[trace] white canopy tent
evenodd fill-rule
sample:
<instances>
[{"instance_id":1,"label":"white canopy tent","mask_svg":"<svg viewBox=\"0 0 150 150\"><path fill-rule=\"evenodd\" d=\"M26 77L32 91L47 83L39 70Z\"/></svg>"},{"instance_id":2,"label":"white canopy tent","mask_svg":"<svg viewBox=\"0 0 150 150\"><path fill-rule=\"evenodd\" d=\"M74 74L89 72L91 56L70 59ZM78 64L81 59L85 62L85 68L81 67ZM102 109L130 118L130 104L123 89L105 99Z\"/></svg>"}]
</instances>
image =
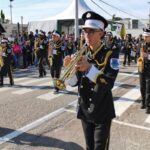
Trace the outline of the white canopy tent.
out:
<instances>
[{"instance_id":1,"label":"white canopy tent","mask_svg":"<svg viewBox=\"0 0 150 150\"><path fill-rule=\"evenodd\" d=\"M64 20L71 19L75 19L75 0L72 0L72 2L70 6L65 10L61 13L56 15L57 16L53 16L46 19L48 20ZM91 8L89 8L87 4L86 4L84 0L78 0L78 18L81 19L83 13L87 11L91 10Z\"/></svg>"},{"instance_id":2,"label":"white canopy tent","mask_svg":"<svg viewBox=\"0 0 150 150\"><path fill-rule=\"evenodd\" d=\"M74 31L74 27L75 11L75 0L72 0L72 2L70 6L61 13L51 17L47 18L42 21L37 21L29 22L28 26L28 30L29 32L32 31L34 32L36 29L45 31L46 33L55 29L58 29L59 26L59 29L61 25L61 30L65 32L69 32L67 31L70 30L72 32ZM78 18L81 19L83 13L87 11L91 10L85 2L84 0L78 0ZM69 23L65 23L65 21L69 21ZM72 29L69 29L70 27Z\"/></svg>"}]
</instances>

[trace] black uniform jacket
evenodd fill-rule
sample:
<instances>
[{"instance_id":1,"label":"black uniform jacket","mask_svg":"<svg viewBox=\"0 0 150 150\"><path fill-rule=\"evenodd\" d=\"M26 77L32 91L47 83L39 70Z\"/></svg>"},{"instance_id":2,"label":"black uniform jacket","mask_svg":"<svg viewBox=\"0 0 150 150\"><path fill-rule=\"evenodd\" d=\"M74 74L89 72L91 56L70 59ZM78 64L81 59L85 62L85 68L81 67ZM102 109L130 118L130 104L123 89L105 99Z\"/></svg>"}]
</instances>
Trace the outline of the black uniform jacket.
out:
<instances>
[{"instance_id":1,"label":"black uniform jacket","mask_svg":"<svg viewBox=\"0 0 150 150\"><path fill-rule=\"evenodd\" d=\"M4 65L1 70L2 75L6 75L8 67L9 66L11 65L13 59L12 50L10 46L7 46L6 50L3 52L2 56L4 64Z\"/></svg>"},{"instance_id":2,"label":"black uniform jacket","mask_svg":"<svg viewBox=\"0 0 150 150\"><path fill-rule=\"evenodd\" d=\"M63 55L62 46L62 42L60 41L58 41L54 43L53 48L53 53L52 62L52 66L57 67L61 67L63 64Z\"/></svg>"},{"instance_id":3,"label":"black uniform jacket","mask_svg":"<svg viewBox=\"0 0 150 150\"><path fill-rule=\"evenodd\" d=\"M114 84L114 82L118 73L119 68L117 67L120 66L116 63L119 63L118 58L118 53L112 50L107 49L104 45L103 47L99 49L95 52L94 53L88 52L88 59L90 63L96 67L99 71L99 72L96 77L95 82L91 81L86 75L87 75L87 73L79 72L77 73L78 83L77 82L79 92L78 105L78 109L77 118L85 120L90 122L97 123L102 123L115 117L115 113L113 99L111 90Z\"/></svg>"},{"instance_id":4,"label":"black uniform jacket","mask_svg":"<svg viewBox=\"0 0 150 150\"><path fill-rule=\"evenodd\" d=\"M150 43L145 43L143 47L144 48L144 52L147 54L147 58L144 58L144 71L146 76L150 78Z\"/></svg>"}]
</instances>

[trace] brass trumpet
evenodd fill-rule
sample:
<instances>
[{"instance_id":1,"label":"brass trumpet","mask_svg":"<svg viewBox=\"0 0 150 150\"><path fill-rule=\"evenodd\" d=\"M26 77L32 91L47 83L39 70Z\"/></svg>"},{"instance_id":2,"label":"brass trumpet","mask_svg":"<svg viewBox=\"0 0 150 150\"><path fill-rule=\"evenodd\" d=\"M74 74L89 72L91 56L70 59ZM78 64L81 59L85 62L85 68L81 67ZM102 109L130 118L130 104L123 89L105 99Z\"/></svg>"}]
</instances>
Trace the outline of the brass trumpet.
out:
<instances>
[{"instance_id":1,"label":"brass trumpet","mask_svg":"<svg viewBox=\"0 0 150 150\"><path fill-rule=\"evenodd\" d=\"M142 73L144 69L144 60L143 56L144 50L144 46L142 45L141 49L140 52L141 50L141 55L138 59L137 61L138 71Z\"/></svg>"},{"instance_id":2,"label":"brass trumpet","mask_svg":"<svg viewBox=\"0 0 150 150\"><path fill-rule=\"evenodd\" d=\"M66 80L70 78L74 75L76 71L75 66L80 59L82 55L83 57L83 54L85 54L87 50L87 46L85 44L82 49L80 49L75 55L75 59L74 57L73 61L70 62L66 68L65 67L64 74L59 78L61 79L56 79L54 83L54 86L61 90L62 90L66 89L65 80Z\"/></svg>"},{"instance_id":3,"label":"brass trumpet","mask_svg":"<svg viewBox=\"0 0 150 150\"><path fill-rule=\"evenodd\" d=\"M4 64L2 56L2 49L0 49L0 68L3 67Z\"/></svg>"},{"instance_id":4,"label":"brass trumpet","mask_svg":"<svg viewBox=\"0 0 150 150\"><path fill-rule=\"evenodd\" d=\"M138 70L138 71L142 73L144 69L144 61L142 57L139 57L137 62Z\"/></svg>"}]
</instances>

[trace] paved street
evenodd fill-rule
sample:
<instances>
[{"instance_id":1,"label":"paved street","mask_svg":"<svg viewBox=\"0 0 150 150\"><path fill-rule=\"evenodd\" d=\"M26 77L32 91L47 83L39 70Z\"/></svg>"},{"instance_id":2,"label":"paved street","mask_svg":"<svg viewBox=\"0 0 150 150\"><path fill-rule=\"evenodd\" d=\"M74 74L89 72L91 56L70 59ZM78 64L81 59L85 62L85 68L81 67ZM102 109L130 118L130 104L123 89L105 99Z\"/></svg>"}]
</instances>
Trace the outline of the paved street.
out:
<instances>
[{"instance_id":1,"label":"paved street","mask_svg":"<svg viewBox=\"0 0 150 150\"><path fill-rule=\"evenodd\" d=\"M83 150L85 146L84 139L81 126L80 121L76 119L76 111L77 91L77 87L67 87L67 91L63 91L58 94L53 94L53 86L49 71L47 69L47 76L43 78L38 78L38 70L34 67L24 70L17 70L14 75L15 77L15 85L10 88L8 79L6 78L4 82L5 86L0 88L0 150L63 150ZM150 115L145 114L145 110L140 109L140 102L139 81L136 64L132 64L131 66L123 67L121 66L113 91L115 107L117 116L113 121L111 133L110 150L150 150Z\"/></svg>"}]
</instances>

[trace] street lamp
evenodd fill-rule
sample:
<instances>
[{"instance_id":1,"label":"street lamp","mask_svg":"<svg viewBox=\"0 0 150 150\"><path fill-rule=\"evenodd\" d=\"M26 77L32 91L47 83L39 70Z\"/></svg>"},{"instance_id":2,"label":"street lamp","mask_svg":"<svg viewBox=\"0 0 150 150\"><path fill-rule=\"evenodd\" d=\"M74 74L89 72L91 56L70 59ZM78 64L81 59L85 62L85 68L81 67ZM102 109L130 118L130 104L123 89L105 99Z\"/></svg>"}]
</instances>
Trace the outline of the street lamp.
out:
<instances>
[{"instance_id":1,"label":"street lamp","mask_svg":"<svg viewBox=\"0 0 150 150\"><path fill-rule=\"evenodd\" d=\"M75 0L75 40L78 40L79 38L79 27L77 26L79 26L78 13L78 0Z\"/></svg>"},{"instance_id":2,"label":"street lamp","mask_svg":"<svg viewBox=\"0 0 150 150\"><path fill-rule=\"evenodd\" d=\"M11 22L12 25L12 3L11 2L14 0L8 0L10 1L10 6L9 4L10 10Z\"/></svg>"},{"instance_id":3,"label":"street lamp","mask_svg":"<svg viewBox=\"0 0 150 150\"><path fill-rule=\"evenodd\" d=\"M23 16L21 16L21 21L22 31L23 33Z\"/></svg>"}]
</instances>

